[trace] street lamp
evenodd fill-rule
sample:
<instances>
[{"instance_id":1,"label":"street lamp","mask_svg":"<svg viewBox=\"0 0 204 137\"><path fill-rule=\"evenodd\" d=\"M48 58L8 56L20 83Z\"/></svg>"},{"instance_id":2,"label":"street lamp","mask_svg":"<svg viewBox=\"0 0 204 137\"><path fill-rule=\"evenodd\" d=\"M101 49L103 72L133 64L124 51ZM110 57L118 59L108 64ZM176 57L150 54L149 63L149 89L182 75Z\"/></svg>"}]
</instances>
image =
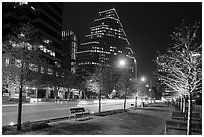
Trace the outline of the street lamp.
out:
<instances>
[{"instance_id":1,"label":"street lamp","mask_svg":"<svg viewBox=\"0 0 204 137\"><path fill-rule=\"evenodd\" d=\"M145 77L142 77L141 80L143 82L147 81L146 80Z\"/></svg>"},{"instance_id":2,"label":"street lamp","mask_svg":"<svg viewBox=\"0 0 204 137\"><path fill-rule=\"evenodd\" d=\"M119 62L119 67L123 67L127 64L126 63L125 59L121 59Z\"/></svg>"},{"instance_id":3,"label":"street lamp","mask_svg":"<svg viewBox=\"0 0 204 137\"><path fill-rule=\"evenodd\" d=\"M126 59L120 59L119 62L119 67L124 68L126 68L126 63L127 63ZM125 96L124 107L124 111L126 107L126 100L127 88L125 84L126 89L125 90ZM122 72L124 76L125 71L124 73L124 70Z\"/></svg>"}]
</instances>

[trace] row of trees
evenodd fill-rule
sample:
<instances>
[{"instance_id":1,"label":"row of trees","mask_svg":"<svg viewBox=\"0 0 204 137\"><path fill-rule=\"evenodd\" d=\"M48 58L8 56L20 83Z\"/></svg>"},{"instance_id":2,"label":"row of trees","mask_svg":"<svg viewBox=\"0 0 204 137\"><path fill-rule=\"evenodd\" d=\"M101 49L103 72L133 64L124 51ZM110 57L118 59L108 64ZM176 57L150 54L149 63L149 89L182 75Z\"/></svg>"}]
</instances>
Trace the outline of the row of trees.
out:
<instances>
[{"instance_id":1,"label":"row of trees","mask_svg":"<svg viewBox=\"0 0 204 137\"><path fill-rule=\"evenodd\" d=\"M99 66L95 69L94 73L90 75L91 76L87 78L87 86L88 90L94 92L98 96L99 104L99 112L101 112L101 99L102 97L109 98L115 98L113 97L119 98L123 98L124 100L124 109L126 109L126 101L127 97L132 97L134 96L139 97L142 99L146 98L144 97L155 98L156 94L156 90L151 90L151 92L150 93L149 88L147 88L145 83L143 83L138 79L134 78L132 74L127 70L129 69L120 69L120 70L104 64ZM135 108L137 105L137 103L135 103Z\"/></svg>"},{"instance_id":2,"label":"row of trees","mask_svg":"<svg viewBox=\"0 0 204 137\"><path fill-rule=\"evenodd\" d=\"M186 25L185 26L184 21L179 28L176 28L176 30L171 36L172 40L171 47L164 54L160 54L157 58L156 62L158 66L159 70L157 74L158 78L163 82L163 85L165 85L166 89L171 91L178 97L180 97L185 98L187 95L188 101L188 121L187 134L191 134L192 112L192 98L194 94L198 93L202 93L202 48L201 41L198 36L199 27L199 23L195 23L194 25ZM184 106L185 108L185 103Z\"/></svg>"},{"instance_id":3,"label":"row of trees","mask_svg":"<svg viewBox=\"0 0 204 137\"><path fill-rule=\"evenodd\" d=\"M2 57L3 61L2 68L2 79L3 85L7 85L10 87L14 87L13 90L17 90L19 94L18 113L17 126L17 130L21 130L21 124L22 102L22 93L25 92L27 87L47 87L51 88L54 93L55 100L58 95L60 88L62 88L69 93L70 89L75 88L80 89L84 89L83 78L66 71L59 68L54 68L48 58L46 58L45 54L40 48L43 42L43 37L37 33L35 29L32 25L28 24L20 24L19 27L14 29L12 33L5 38L2 43ZM52 74L48 75L47 69L52 67ZM58 72L63 72L56 75L54 73L54 69L57 69Z\"/></svg>"},{"instance_id":4,"label":"row of trees","mask_svg":"<svg viewBox=\"0 0 204 137\"><path fill-rule=\"evenodd\" d=\"M19 92L18 116L17 121L17 130L21 130L21 124L22 102L22 94L23 92L29 84L34 82L40 79L41 77L42 76L35 72L37 72L38 68L36 65L43 67L46 66L46 61L41 58L40 55L41 55L39 50L37 50L37 45L39 45L42 39L38 39L39 35L34 34L33 31L34 28L30 25L21 24L19 28L14 29L12 34L9 34L7 37L2 43L3 63L2 72L3 83L6 85L13 85Z\"/></svg>"},{"instance_id":5,"label":"row of trees","mask_svg":"<svg viewBox=\"0 0 204 137\"><path fill-rule=\"evenodd\" d=\"M71 89L75 88L81 90L84 99L87 99L91 97L91 93L93 96L97 96L101 104L101 95L107 98L112 94L114 89L118 92L113 96L120 98L125 98L124 108L125 110L126 98L128 96L135 92L134 80L129 73L123 73L121 76L118 71L114 71L113 68L103 65L98 67L95 72L88 77L84 77L78 76L70 72L66 72L65 70L60 70L60 68L54 68L49 60L44 54L40 47L43 43L43 39L30 24L22 24L17 28L15 28L11 34L10 34L3 40L2 45L3 60L2 75L3 85L7 85L15 87L19 94L18 114L17 125L17 130L21 130L21 124L22 102L22 94L26 89L28 87L47 87L51 88L54 93L55 100L58 95L59 90L63 88L63 89L69 93ZM52 74L48 75L48 68L52 68L53 70ZM58 71L63 73L56 75L54 73L54 69ZM100 105L99 107L99 112L102 110Z\"/></svg>"}]
</instances>

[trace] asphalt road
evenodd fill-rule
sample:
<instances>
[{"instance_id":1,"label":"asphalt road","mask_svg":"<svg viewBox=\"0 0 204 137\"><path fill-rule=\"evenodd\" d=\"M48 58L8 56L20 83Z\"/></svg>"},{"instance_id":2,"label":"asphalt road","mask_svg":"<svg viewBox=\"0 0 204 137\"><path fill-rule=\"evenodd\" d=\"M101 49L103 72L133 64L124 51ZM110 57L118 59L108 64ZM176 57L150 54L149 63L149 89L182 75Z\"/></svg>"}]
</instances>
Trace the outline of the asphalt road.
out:
<instances>
[{"instance_id":1,"label":"asphalt road","mask_svg":"<svg viewBox=\"0 0 204 137\"><path fill-rule=\"evenodd\" d=\"M98 112L98 104L96 103L90 105L86 104L79 104L72 102L68 102L70 103L41 103L27 104L23 104L22 117L22 122L40 120L44 120L52 118L62 117L69 116L67 115L68 109L68 107L81 106L85 107L85 108L90 110L92 112ZM15 124L17 123L17 105L7 105L9 106L4 105L3 107L2 105L2 125L7 125L12 123ZM120 100L116 101L107 101L102 103L102 111L117 109L122 109L124 101L123 100ZM134 100L127 100L127 104L126 106L127 108L131 107L131 104L134 104ZM139 102L138 100L138 104L140 104Z\"/></svg>"}]
</instances>

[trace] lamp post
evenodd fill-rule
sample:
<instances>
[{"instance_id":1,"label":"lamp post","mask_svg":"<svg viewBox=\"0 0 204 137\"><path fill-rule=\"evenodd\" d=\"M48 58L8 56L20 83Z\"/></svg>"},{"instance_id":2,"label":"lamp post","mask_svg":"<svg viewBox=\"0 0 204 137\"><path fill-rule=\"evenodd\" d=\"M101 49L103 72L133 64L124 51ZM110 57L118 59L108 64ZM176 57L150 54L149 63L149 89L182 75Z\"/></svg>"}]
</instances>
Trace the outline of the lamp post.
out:
<instances>
[{"instance_id":1,"label":"lamp post","mask_svg":"<svg viewBox=\"0 0 204 137\"><path fill-rule=\"evenodd\" d=\"M146 78L145 77L141 77L141 81L144 82L146 81Z\"/></svg>"},{"instance_id":2,"label":"lamp post","mask_svg":"<svg viewBox=\"0 0 204 137\"><path fill-rule=\"evenodd\" d=\"M126 62L126 60L124 59L120 59L119 62L119 67L121 68L125 68ZM125 94L124 107L124 111L126 107L126 103L127 89L127 84L125 84ZM124 69L122 72L124 76Z\"/></svg>"},{"instance_id":3,"label":"lamp post","mask_svg":"<svg viewBox=\"0 0 204 137\"><path fill-rule=\"evenodd\" d=\"M137 98L138 86L137 73L137 62L135 58L135 76L136 84L136 88L135 101L135 108L137 108Z\"/></svg>"},{"instance_id":4,"label":"lamp post","mask_svg":"<svg viewBox=\"0 0 204 137\"><path fill-rule=\"evenodd\" d=\"M141 76L141 82L145 82L146 80L147 79L143 76L142 78ZM144 107L143 98L142 100L142 107Z\"/></svg>"}]
</instances>

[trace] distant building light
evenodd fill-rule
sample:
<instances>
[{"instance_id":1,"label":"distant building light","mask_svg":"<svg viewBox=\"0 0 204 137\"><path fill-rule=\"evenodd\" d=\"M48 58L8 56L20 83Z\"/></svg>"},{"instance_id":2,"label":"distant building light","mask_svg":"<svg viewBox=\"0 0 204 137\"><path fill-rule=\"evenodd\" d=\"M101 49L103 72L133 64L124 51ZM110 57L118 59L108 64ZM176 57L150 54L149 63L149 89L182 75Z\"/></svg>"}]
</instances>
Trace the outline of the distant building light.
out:
<instances>
[{"instance_id":1,"label":"distant building light","mask_svg":"<svg viewBox=\"0 0 204 137\"><path fill-rule=\"evenodd\" d=\"M12 126L16 124L14 122L10 122L10 123L8 124Z\"/></svg>"},{"instance_id":2,"label":"distant building light","mask_svg":"<svg viewBox=\"0 0 204 137\"><path fill-rule=\"evenodd\" d=\"M9 66L9 59L7 59L5 60L6 64L4 65Z\"/></svg>"},{"instance_id":3,"label":"distant building light","mask_svg":"<svg viewBox=\"0 0 204 137\"><path fill-rule=\"evenodd\" d=\"M18 2L19 5L28 5L28 2Z\"/></svg>"},{"instance_id":4,"label":"distant building light","mask_svg":"<svg viewBox=\"0 0 204 137\"><path fill-rule=\"evenodd\" d=\"M31 9L36 10L35 8L31 6Z\"/></svg>"},{"instance_id":5,"label":"distant building light","mask_svg":"<svg viewBox=\"0 0 204 137\"><path fill-rule=\"evenodd\" d=\"M82 43L81 45L91 44L95 44L93 43L97 44L100 42L94 41L92 42Z\"/></svg>"}]
</instances>

